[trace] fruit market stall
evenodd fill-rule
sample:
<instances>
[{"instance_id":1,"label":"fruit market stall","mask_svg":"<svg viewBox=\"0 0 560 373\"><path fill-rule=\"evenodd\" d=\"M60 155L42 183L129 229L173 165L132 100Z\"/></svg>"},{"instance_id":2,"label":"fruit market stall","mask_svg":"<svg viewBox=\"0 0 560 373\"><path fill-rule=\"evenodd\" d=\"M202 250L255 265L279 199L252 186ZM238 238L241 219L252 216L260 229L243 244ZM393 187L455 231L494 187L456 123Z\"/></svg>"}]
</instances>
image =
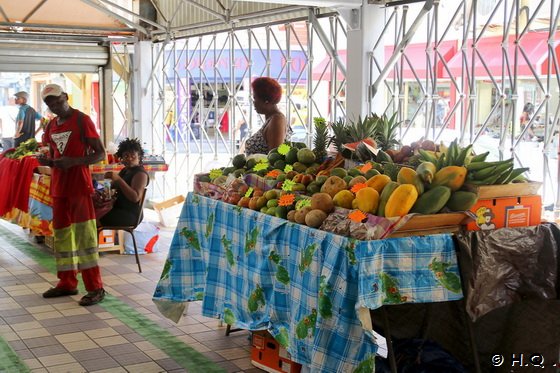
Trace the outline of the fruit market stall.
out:
<instances>
[{"instance_id":1,"label":"fruit market stall","mask_svg":"<svg viewBox=\"0 0 560 373\"><path fill-rule=\"evenodd\" d=\"M316 136L313 151L298 143L285 143L266 155L234 157L231 165L198 176L183 208L165 267L154 295L154 301L164 315L176 321L183 313L186 301L201 300L205 316L221 315L226 323L251 330L267 329L291 355L292 359L317 371L338 371L371 367L378 343L371 332L368 310L381 309L401 304L450 303L463 299L463 289L473 274L493 275L476 256L479 245L468 245L472 260L461 282L456 253L458 236L479 234L486 238L495 228L531 226L541 232L539 184L522 178L526 169L514 167L514 160L486 161L487 154L474 154L470 145L461 147L456 140L447 146L423 140L395 149L390 131L395 125L392 118L367 117L358 126L344 129L345 124L331 123L338 155L318 163L318 157L325 157L324 123L316 121ZM542 239L525 242L527 254L539 255L541 249L549 251L552 264L558 259L558 238L548 232L545 246ZM538 269L531 267L517 272L546 277L546 281L558 281L557 273L540 274ZM510 281L512 294L523 293L524 281ZM475 309L481 302L468 291L467 309ZM538 295L543 299L555 299L557 295L545 292ZM499 301L485 310L490 311L504 304ZM378 135L368 134L367 128L377 128ZM503 283L498 281L494 285L501 290Z\"/></svg>"},{"instance_id":2,"label":"fruit market stall","mask_svg":"<svg viewBox=\"0 0 560 373\"><path fill-rule=\"evenodd\" d=\"M40 166L35 156L38 145L33 138L20 145L17 149L9 150L0 155L0 216L4 219L28 229L36 236L52 236L52 201L50 195L50 167ZM105 163L89 166L94 178L102 178L104 173L110 171L119 171L124 166L117 163ZM158 160L148 163L144 167L149 174L167 171L168 165Z\"/></svg>"}]
</instances>

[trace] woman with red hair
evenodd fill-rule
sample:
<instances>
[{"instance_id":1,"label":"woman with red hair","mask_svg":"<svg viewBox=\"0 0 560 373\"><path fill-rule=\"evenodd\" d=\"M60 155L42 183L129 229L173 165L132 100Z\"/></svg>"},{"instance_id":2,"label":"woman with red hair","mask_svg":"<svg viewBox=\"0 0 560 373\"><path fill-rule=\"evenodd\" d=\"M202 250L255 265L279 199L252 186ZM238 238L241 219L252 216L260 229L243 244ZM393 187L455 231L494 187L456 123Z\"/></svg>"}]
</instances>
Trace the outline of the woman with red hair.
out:
<instances>
[{"instance_id":1,"label":"woman with red hair","mask_svg":"<svg viewBox=\"0 0 560 373\"><path fill-rule=\"evenodd\" d=\"M257 113L265 115L265 123L257 132L247 139L245 146L245 153L248 155L257 153L266 154L272 149L277 147L285 141L290 134L286 119L283 113L281 113L277 106L280 101L282 94L282 89L279 83L274 79L267 77L256 78L252 83L253 99L254 108Z\"/></svg>"}]
</instances>

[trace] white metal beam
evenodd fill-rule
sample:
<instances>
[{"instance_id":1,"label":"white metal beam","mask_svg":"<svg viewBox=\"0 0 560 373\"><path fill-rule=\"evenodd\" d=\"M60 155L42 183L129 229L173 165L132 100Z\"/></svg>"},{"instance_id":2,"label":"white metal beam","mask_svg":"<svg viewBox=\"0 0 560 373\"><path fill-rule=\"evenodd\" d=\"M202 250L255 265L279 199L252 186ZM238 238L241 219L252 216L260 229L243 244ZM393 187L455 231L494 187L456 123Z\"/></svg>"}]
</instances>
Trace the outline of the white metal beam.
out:
<instances>
[{"instance_id":1,"label":"white metal beam","mask_svg":"<svg viewBox=\"0 0 560 373\"><path fill-rule=\"evenodd\" d=\"M292 4L293 5L306 6L329 7L337 8L344 7L348 7L350 8L362 5L362 0L233 0L236 1L252 2L265 3L270 3L284 5Z\"/></svg>"}]
</instances>

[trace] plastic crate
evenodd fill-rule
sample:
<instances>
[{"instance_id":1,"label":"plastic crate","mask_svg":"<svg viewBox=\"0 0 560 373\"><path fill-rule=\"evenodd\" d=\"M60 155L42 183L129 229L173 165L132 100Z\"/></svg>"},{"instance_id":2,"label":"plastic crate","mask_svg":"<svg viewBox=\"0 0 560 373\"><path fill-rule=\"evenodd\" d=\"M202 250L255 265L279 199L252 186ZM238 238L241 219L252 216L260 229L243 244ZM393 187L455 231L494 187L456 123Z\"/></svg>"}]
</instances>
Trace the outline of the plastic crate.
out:
<instances>
[{"instance_id":1,"label":"plastic crate","mask_svg":"<svg viewBox=\"0 0 560 373\"><path fill-rule=\"evenodd\" d=\"M271 373L300 373L302 366L299 364L290 360L288 352L282 347L278 343L267 331L260 332L253 332L252 337L251 363L258 368Z\"/></svg>"}]
</instances>

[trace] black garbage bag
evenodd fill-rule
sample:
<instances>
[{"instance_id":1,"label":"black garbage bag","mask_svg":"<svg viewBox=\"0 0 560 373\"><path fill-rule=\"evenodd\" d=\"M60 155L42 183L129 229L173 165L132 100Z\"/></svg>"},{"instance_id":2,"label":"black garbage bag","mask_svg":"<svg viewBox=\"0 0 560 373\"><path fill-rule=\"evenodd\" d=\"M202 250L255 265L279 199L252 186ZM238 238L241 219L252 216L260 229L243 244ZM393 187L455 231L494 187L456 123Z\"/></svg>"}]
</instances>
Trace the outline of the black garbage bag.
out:
<instances>
[{"instance_id":1,"label":"black garbage bag","mask_svg":"<svg viewBox=\"0 0 560 373\"><path fill-rule=\"evenodd\" d=\"M393 345L398 373L467 373L467 370L448 352L435 342L429 340L417 339L398 339L393 341ZM388 359L376 357L376 373L391 373L391 371Z\"/></svg>"}]
</instances>

